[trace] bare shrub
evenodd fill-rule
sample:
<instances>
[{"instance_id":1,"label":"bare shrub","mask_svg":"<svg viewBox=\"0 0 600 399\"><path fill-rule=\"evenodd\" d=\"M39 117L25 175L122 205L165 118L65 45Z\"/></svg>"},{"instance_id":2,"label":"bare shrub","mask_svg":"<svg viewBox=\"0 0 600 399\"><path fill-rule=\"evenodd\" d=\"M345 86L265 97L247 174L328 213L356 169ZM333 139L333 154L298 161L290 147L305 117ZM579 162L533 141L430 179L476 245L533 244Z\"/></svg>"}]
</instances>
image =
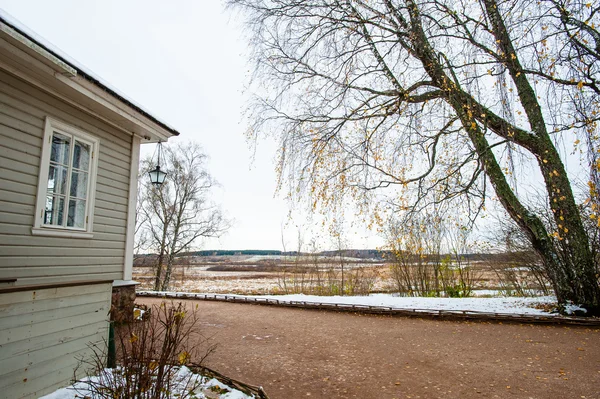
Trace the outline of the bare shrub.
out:
<instances>
[{"instance_id":1,"label":"bare shrub","mask_svg":"<svg viewBox=\"0 0 600 399\"><path fill-rule=\"evenodd\" d=\"M473 294L473 290L475 286L475 282L479 280L479 274L472 263L470 257L459 254L452 254L443 258L440 269L440 278L445 295L449 297L469 297Z\"/></svg>"},{"instance_id":2,"label":"bare shrub","mask_svg":"<svg viewBox=\"0 0 600 399\"><path fill-rule=\"evenodd\" d=\"M472 250L472 244L469 238L470 229L457 223L449 223L443 213L435 209L433 213L423 215L418 217L413 214L411 219L391 221L388 231L388 246L392 255L391 275L399 295L410 296L438 296L461 297L471 296L475 283L481 277L473 264L469 254ZM447 247L449 253L445 255L441 254L443 244Z\"/></svg>"},{"instance_id":3,"label":"bare shrub","mask_svg":"<svg viewBox=\"0 0 600 399\"><path fill-rule=\"evenodd\" d=\"M333 264L319 263L317 259L313 264L301 267L291 267L282 271L278 274L278 279L279 293L284 294L300 294L329 296L338 295L348 295L352 296L361 295L367 295L371 292L378 277L379 273L376 268L357 266L344 269L344 279L342 279L342 271Z\"/></svg>"},{"instance_id":4,"label":"bare shrub","mask_svg":"<svg viewBox=\"0 0 600 399\"><path fill-rule=\"evenodd\" d=\"M531 251L520 251L518 252L507 252L496 260L491 260L488 264L489 268L494 272L498 280L499 289L504 295L511 296L535 296L539 294L548 295L551 293L550 284L539 261L539 258Z\"/></svg>"},{"instance_id":5,"label":"bare shrub","mask_svg":"<svg viewBox=\"0 0 600 399\"><path fill-rule=\"evenodd\" d=\"M397 290L400 295L409 296L440 296L442 291L441 276L441 248L446 232L446 228L441 216L437 211L407 220L390 220L387 237L388 247L391 252L391 274Z\"/></svg>"},{"instance_id":6,"label":"bare shrub","mask_svg":"<svg viewBox=\"0 0 600 399\"><path fill-rule=\"evenodd\" d=\"M106 359L105 346L94 346L91 359L82 359L80 367L85 367L86 374L98 376L86 381L86 390L99 398L148 399L167 399L173 391L181 392L178 397L182 399L195 397L193 392L202 382L191 374L180 374L181 366L201 367L206 358L212 353L215 347L208 344L208 340L202 336L199 330L199 316L197 308L189 310L181 302L175 305L164 302L149 309L150 316L135 322L118 326L115 332L115 341L118 363L118 367L110 369L104 367Z\"/></svg>"},{"instance_id":7,"label":"bare shrub","mask_svg":"<svg viewBox=\"0 0 600 399\"><path fill-rule=\"evenodd\" d=\"M496 262L489 262L489 267L496 275L499 281L500 289L506 295L530 296L539 293L549 296L552 292L552 284L547 269L523 233L511 220L499 219L493 232L492 241L502 252L503 256Z\"/></svg>"}]
</instances>

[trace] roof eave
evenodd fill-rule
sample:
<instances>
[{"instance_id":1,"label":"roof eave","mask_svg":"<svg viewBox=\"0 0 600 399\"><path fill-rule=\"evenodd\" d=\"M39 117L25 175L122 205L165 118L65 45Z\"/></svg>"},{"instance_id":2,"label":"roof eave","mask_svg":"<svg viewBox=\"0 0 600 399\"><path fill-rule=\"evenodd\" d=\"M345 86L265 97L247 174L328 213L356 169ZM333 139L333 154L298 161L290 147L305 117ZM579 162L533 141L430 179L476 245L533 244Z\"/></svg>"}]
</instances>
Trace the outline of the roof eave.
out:
<instances>
[{"instance_id":1,"label":"roof eave","mask_svg":"<svg viewBox=\"0 0 600 399\"><path fill-rule=\"evenodd\" d=\"M0 57L0 67L71 103L87 111L92 114L119 126L120 128L143 138L148 142L166 141L170 137L179 135L178 131L158 119L125 97L80 66L76 65L72 62L31 35L7 21L4 15L0 13L0 54L7 54L11 57Z\"/></svg>"}]
</instances>

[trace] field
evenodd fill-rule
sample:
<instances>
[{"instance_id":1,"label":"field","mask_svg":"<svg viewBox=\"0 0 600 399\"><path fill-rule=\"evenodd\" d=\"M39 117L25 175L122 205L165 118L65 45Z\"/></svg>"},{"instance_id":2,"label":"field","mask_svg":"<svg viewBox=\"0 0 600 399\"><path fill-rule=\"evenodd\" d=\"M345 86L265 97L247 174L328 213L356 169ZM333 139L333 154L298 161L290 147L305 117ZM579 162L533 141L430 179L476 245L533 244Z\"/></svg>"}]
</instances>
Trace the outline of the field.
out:
<instances>
[{"instance_id":1,"label":"field","mask_svg":"<svg viewBox=\"0 0 600 399\"><path fill-rule=\"evenodd\" d=\"M174 291L231 294L259 295L264 294L300 294L339 295L343 277L344 294L349 295L360 295L404 291L400 288L410 286L416 291L424 287L421 291L431 290L434 285L433 267L426 262L405 264L389 263L382 259L369 259L316 255L289 256L269 255L232 255L228 256L196 256L180 258L174 268L169 289ZM445 278L453 284L473 291L500 292L505 294L524 295L537 293L541 288L530 271L504 259L488 258L479 260L473 259L459 265L455 262L446 266ZM139 289L152 289L153 281L152 259L146 259L144 264L138 260L133 270L133 279L141 283Z\"/></svg>"}]
</instances>

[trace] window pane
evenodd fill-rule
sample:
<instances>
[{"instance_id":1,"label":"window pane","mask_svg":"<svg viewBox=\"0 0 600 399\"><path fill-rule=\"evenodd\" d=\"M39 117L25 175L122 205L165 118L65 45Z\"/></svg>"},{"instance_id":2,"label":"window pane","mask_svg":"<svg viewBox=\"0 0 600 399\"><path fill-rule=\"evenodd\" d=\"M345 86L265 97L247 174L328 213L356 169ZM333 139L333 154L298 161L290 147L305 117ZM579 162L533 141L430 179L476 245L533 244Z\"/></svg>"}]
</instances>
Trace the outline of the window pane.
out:
<instances>
[{"instance_id":1,"label":"window pane","mask_svg":"<svg viewBox=\"0 0 600 399\"><path fill-rule=\"evenodd\" d=\"M46 199L46 203L44 217L44 224L53 225L63 225L64 211L64 197L48 195Z\"/></svg>"},{"instance_id":2,"label":"window pane","mask_svg":"<svg viewBox=\"0 0 600 399\"><path fill-rule=\"evenodd\" d=\"M85 228L85 212L86 200L78 200L70 199L69 202L68 213L67 226L70 227Z\"/></svg>"},{"instance_id":3,"label":"window pane","mask_svg":"<svg viewBox=\"0 0 600 399\"><path fill-rule=\"evenodd\" d=\"M52 165L51 163L49 170L47 186L48 192L51 194L66 194L67 178L67 168L62 166Z\"/></svg>"},{"instance_id":4,"label":"window pane","mask_svg":"<svg viewBox=\"0 0 600 399\"><path fill-rule=\"evenodd\" d=\"M54 131L52 139L51 158L52 163L53 162L59 163L64 165L68 165L69 160L70 144L70 138Z\"/></svg>"},{"instance_id":5,"label":"window pane","mask_svg":"<svg viewBox=\"0 0 600 399\"><path fill-rule=\"evenodd\" d=\"M87 198L87 189L88 173L84 172L80 172L72 171L71 182L70 196L85 199Z\"/></svg>"},{"instance_id":6,"label":"window pane","mask_svg":"<svg viewBox=\"0 0 600 399\"><path fill-rule=\"evenodd\" d=\"M73 158L73 168L80 169L87 171L89 170L90 146L86 144L82 143L78 141L75 141L74 151Z\"/></svg>"}]
</instances>

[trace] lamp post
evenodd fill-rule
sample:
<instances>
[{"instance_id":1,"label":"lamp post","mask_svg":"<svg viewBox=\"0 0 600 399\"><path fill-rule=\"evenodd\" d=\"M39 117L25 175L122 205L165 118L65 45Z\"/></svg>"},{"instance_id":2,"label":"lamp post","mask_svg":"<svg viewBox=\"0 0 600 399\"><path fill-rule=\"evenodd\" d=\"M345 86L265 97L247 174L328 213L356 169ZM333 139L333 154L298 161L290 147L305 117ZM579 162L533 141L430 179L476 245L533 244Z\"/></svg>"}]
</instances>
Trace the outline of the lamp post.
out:
<instances>
[{"instance_id":1,"label":"lamp post","mask_svg":"<svg viewBox=\"0 0 600 399\"><path fill-rule=\"evenodd\" d=\"M159 186L163 184L168 174L160 169L160 160L162 149L162 142L159 141L157 150L158 154L157 160L157 164L156 168L148 172L150 179L151 183L155 186Z\"/></svg>"}]
</instances>

